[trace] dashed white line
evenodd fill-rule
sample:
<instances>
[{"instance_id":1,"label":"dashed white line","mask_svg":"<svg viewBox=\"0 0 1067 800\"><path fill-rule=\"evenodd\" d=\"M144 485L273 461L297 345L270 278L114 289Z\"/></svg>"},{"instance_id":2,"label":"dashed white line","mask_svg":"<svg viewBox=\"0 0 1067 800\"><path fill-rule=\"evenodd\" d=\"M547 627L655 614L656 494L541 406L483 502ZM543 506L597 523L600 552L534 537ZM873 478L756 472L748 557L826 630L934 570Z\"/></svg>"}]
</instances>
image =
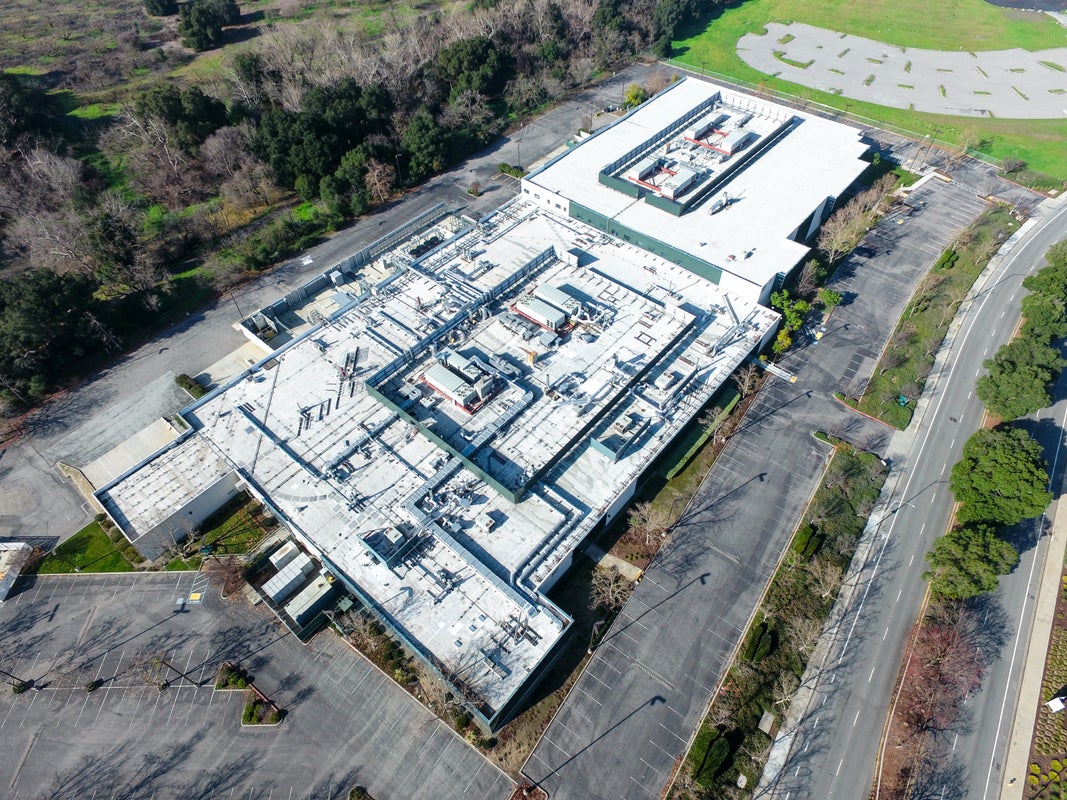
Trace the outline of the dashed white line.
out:
<instances>
[{"instance_id":1,"label":"dashed white line","mask_svg":"<svg viewBox=\"0 0 1067 800\"><path fill-rule=\"evenodd\" d=\"M889 627L887 626L883 635L883 641L886 640L889 631Z\"/></svg>"},{"instance_id":2,"label":"dashed white line","mask_svg":"<svg viewBox=\"0 0 1067 800\"><path fill-rule=\"evenodd\" d=\"M874 671L875 673L875 667L872 667L868 679L868 683L872 682ZM858 713L860 712L857 712L857 719L858 717ZM853 724L854 726L855 724L855 720Z\"/></svg>"}]
</instances>

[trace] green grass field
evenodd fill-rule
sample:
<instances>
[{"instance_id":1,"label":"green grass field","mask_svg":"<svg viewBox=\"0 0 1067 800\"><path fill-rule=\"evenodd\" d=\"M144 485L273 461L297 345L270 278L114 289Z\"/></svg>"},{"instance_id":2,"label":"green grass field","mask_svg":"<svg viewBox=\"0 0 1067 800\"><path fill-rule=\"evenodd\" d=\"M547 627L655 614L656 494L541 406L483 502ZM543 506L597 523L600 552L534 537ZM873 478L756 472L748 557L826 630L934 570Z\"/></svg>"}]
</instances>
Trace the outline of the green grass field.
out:
<instances>
[{"instance_id":1,"label":"green grass field","mask_svg":"<svg viewBox=\"0 0 1067 800\"><path fill-rule=\"evenodd\" d=\"M994 158L1016 157L1025 160L1031 169L1067 179L1067 120L1019 120L974 118L930 114L880 106L804 87L766 75L745 64L736 53L736 42L747 33L764 33L766 22L801 22L906 47L973 51L1016 48L1035 50L1067 46L1067 31L1046 15L998 8L980 0L953 0L939 5L938 25L930 25L930 5L920 0L866 0L862 3L849 3L842 0L748 0L687 31L688 37L674 43L674 61L690 68L800 97L881 124L951 143L977 139L979 151Z\"/></svg>"},{"instance_id":2,"label":"green grass field","mask_svg":"<svg viewBox=\"0 0 1067 800\"><path fill-rule=\"evenodd\" d=\"M57 547L53 554L44 559L37 571L40 574L56 574L80 571L85 572L133 572L133 567L107 535L98 523L94 521Z\"/></svg>"}]
</instances>

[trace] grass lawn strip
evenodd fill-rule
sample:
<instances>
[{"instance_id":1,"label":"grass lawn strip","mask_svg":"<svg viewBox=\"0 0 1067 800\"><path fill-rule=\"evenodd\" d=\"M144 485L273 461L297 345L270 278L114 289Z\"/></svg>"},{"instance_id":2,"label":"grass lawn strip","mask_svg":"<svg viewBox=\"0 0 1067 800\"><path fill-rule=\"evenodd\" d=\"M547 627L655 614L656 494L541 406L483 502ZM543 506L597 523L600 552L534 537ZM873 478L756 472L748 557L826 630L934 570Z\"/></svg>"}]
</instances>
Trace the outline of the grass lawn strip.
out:
<instances>
[{"instance_id":1,"label":"grass lawn strip","mask_svg":"<svg viewBox=\"0 0 1067 800\"><path fill-rule=\"evenodd\" d=\"M742 775L753 788L761 775L775 729L769 734L759 728L766 711L778 719L784 718L838 592L842 575L847 568L888 471L875 454L859 451L831 437L819 437L835 442L836 450L805 513L783 561L771 581L733 663L698 732L675 785L675 800L700 797L710 790L715 797L735 786Z\"/></svg>"},{"instance_id":2,"label":"grass lawn strip","mask_svg":"<svg viewBox=\"0 0 1067 800\"><path fill-rule=\"evenodd\" d=\"M38 574L58 574L78 572L134 572L134 566L124 553L133 549L119 533L119 542L113 541L101 526L101 522L95 520L59 545L51 554L45 557L36 570ZM135 550L131 557L137 557Z\"/></svg>"},{"instance_id":3,"label":"grass lawn strip","mask_svg":"<svg viewBox=\"0 0 1067 800\"><path fill-rule=\"evenodd\" d=\"M1006 206L996 206L983 213L938 260L918 286L887 345L860 401L843 399L863 412L901 430L909 424L937 353L960 304L1001 244L1020 227ZM907 406L901 406L897 400L902 396L907 399Z\"/></svg>"}]
</instances>

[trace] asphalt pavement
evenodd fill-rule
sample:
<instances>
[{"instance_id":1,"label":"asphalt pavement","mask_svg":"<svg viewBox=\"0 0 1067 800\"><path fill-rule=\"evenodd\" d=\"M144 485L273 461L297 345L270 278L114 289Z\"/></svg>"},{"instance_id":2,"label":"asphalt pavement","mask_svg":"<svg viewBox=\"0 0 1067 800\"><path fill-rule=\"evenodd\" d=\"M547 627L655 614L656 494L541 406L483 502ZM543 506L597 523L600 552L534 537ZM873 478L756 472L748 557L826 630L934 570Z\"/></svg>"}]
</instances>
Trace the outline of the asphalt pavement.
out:
<instances>
[{"instance_id":1,"label":"asphalt pavement","mask_svg":"<svg viewBox=\"0 0 1067 800\"><path fill-rule=\"evenodd\" d=\"M847 301L832 314L825 338L794 350L783 364L799 377L795 385L773 379L767 384L702 485L698 493L557 714L522 772L550 792L552 800L596 798L659 798L690 739L818 480L830 452L810 436L820 428L881 454L888 443L890 429L845 409L831 398L832 391L857 386L872 369L915 285L952 239L984 206L966 188L932 181L912 195L918 210L901 225L892 220L880 224L839 270L835 284Z\"/></svg>"},{"instance_id":2,"label":"asphalt pavement","mask_svg":"<svg viewBox=\"0 0 1067 800\"><path fill-rule=\"evenodd\" d=\"M0 692L0 796L10 799L194 800L250 798L304 800L338 800L359 784L380 800L427 798L461 800L504 800L514 782L400 687L330 632L322 632L305 647L280 626L266 607L250 608L241 600L222 600L205 573L177 573L50 576L20 583L20 592L0 606L1 679L32 680L41 691ZM242 728L243 691L214 691L216 671L223 659L236 663L285 714L278 727ZM99 686L89 694L84 687L92 680Z\"/></svg>"},{"instance_id":3,"label":"asphalt pavement","mask_svg":"<svg viewBox=\"0 0 1067 800\"><path fill-rule=\"evenodd\" d=\"M868 529L869 551L853 579L855 591L846 595L837 625L830 630L828 646L807 676L806 700L799 724L787 727L791 748L778 780L757 796L843 798L865 797L873 779L874 765L907 634L915 620L927 586L921 577L926 552L947 526L953 502L947 479L967 437L979 426L983 408L974 394L974 381L982 372L982 362L1010 337L1018 322L1022 278L1039 265L1047 247L1067 234L1067 206L1060 202L1041 208L1041 219L980 277L953 324L910 428L893 436L887 452L895 465ZM981 605L984 635L983 650L990 659L980 693L968 700L959 725L945 736L949 757L923 775L920 790L946 799L995 797L1020 677L1033 607L1034 582L1047 546L1036 536L1040 526L1027 523L1016 532L1023 559L1014 572L1002 579L999 591ZM1041 415L1046 421L1033 427L1052 463L1056 461L1064 409L1059 406ZM1055 482L1059 486L1065 461L1061 457Z\"/></svg>"}]
</instances>

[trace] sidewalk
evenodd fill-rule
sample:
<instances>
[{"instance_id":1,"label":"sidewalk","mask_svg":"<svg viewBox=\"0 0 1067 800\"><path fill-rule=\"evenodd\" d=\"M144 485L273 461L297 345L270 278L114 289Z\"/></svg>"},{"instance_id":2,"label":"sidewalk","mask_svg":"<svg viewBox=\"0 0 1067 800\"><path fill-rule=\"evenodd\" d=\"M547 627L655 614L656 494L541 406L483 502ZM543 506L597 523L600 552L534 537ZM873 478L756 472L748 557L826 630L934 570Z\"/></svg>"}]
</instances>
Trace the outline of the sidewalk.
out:
<instances>
[{"instance_id":1,"label":"sidewalk","mask_svg":"<svg viewBox=\"0 0 1067 800\"><path fill-rule=\"evenodd\" d=\"M1048 700L1041 693L1047 651L1053 623L1065 553L1067 549L1067 515L1061 516L1060 511L1067 509L1067 494L1055 502L1052 508L1052 538L1047 550L1039 584L1033 623L1028 642L1013 725L1006 755L1000 794L1001 800L1021 800L1026 792L1030 747L1039 704Z\"/></svg>"}]
</instances>

